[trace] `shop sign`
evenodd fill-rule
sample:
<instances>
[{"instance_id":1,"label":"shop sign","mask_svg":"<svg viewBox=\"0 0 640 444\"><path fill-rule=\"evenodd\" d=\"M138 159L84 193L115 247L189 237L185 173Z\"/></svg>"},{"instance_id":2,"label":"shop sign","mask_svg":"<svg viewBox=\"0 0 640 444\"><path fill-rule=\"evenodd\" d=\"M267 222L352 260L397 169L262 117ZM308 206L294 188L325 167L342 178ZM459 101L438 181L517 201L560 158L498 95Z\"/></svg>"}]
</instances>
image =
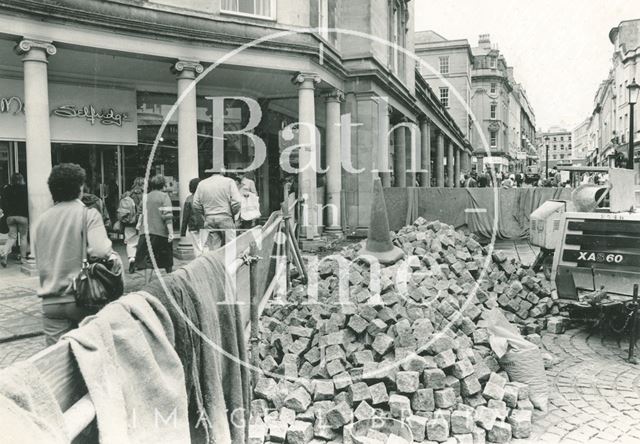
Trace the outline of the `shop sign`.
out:
<instances>
[{"instance_id":1,"label":"shop sign","mask_svg":"<svg viewBox=\"0 0 640 444\"><path fill-rule=\"evenodd\" d=\"M113 108L99 110L98 112L93 105L78 107L74 105L62 105L53 111L53 114L59 117L68 118L82 118L94 125L98 122L103 125L114 125L121 127L124 122L130 121L127 113L121 113L115 112Z\"/></svg>"},{"instance_id":2,"label":"shop sign","mask_svg":"<svg viewBox=\"0 0 640 444\"><path fill-rule=\"evenodd\" d=\"M50 83L49 87L50 123L51 141L61 143L127 145L137 145L137 132L136 92L132 90ZM15 140L24 141L26 137L25 107L21 93L24 89L23 81L15 79L0 79L0 137L4 140Z\"/></svg>"},{"instance_id":3,"label":"shop sign","mask_svg":"<svg viewBox=\"0 0 640 444\"><path fill-rule=\"evenodd\" d=\"M0 113L10 113L14 115L17 115L24 112L24 106L23 102L21 98L17 96L12 96L10 97L0 97Z\"/></svg>"}]
</instances>

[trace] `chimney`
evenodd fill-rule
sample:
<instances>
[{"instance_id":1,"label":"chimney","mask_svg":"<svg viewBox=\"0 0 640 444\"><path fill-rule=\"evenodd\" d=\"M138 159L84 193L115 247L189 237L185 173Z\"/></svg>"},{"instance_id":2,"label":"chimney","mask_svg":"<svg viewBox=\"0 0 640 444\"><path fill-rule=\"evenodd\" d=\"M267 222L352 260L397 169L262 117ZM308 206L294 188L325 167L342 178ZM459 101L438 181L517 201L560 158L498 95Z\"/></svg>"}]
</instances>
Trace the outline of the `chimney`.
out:
<instances>
[{"instance_id":1,"label":"chimney","mask_svg":"<svg viewBox=\"0 0 640 444\"><path fill-rule=\"evenodd\" d=\"M492 49L491 47L490 34L480 34L479 37L478 44L481 48L490 50Z\"/></svg>"}]
</instances>

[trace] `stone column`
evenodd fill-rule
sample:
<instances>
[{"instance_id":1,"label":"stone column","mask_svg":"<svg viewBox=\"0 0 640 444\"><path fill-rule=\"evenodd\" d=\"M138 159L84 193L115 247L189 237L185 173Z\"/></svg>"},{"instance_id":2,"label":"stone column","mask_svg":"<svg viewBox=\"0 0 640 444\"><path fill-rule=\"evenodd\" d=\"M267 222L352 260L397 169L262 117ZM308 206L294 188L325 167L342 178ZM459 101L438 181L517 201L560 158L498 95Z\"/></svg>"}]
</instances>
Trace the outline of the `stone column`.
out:
<instances>
[{"instance_id":1,"label":"stone column","mask_svg":"<svg viewBox=\"0 0 640 444\"><path fill-rule=\"evenodd\" d=\"M178 116L178 162L179 198L181 209L189 193L188 184L191 179L198 177L199 173L198 164L197 108L196 101L196 86L194 82L196 75L203 73L203 66L197 62L189 61L178 61L172 66L172 70L177 77L177 93L179 99L184 93L184 99L179 103Z\"/></svg>"},{"instance_id":2,"label":"stone column","mask_svg":"<svg viewBox=\"0 0 640 444\"><path fill-rule=\"evenodd\" d=\"M436 159L435 171L436 177L436 187L445 187L444 170L444 158L445 144L443 132L439 131L437 136Z\"/></svg>"},{"instance_id":3,"label":"stone column","mask_svg":"<svg viewBox=\"0 0 640 444\"><path fill-rule=\"evenodd\" d=\"M419 150L416 145L417 143L415 131L416 127L414 123L410 123L410 126L405 128L406 159L406 166L407 170L406 174L408 187L415 187L417 171L420 167Z\"/></svg>"},{"instance_id":4,"label":"stone column","mask_svg":"<svg viewBox=\"0 0 640 444\"><path fill-rule=\"evenodd\" d=\"M317 74L307 73L298 73L293 79L293 83L298 86L299 128L299 143L301 147L299 153L299 166L298 181L299 195L303 200L303 218L301 225L303 238L310 240L318 237L319 217L317 203L317 183L316 178L317 166L317 152L315 128L315 86L320 82L320 78Z\"/></svg>"},{"instance_id":5,"label":"stone column","mask_svg":"<svg viewBox=\"0 0 640 444\"><path fill-rule=\"evenodd\" d=\"M196 91L196 85L194 81L197 74L203 73L203 66L197 62L191 61L178 61L170 68L177 78L177 94L179 99L184 95L178 109L178 173L179 195L179 205L182 212L185 201L189 194L189 184L190 180L199 176L198 157L197 116ZM191 243L188 237L180 238L179 246L176 251L176 256L182 259L192 258L193 254Z\"/></svg>"},{"instance_id":6,"label":"stone column","mask_svg":"<svg viewBox=\"0 0 640 444\"><path fill-rule=\"evenodd\" d=\"M52 168L50 129L50 116L48 86L48 57L56 54L56 48L51 42L38 40L24 39L15 48L18 55L22 55L24 75L24 99L26 131L26 151L28 202L29 206L32 254L34 253L33 242L36 223L42 214L52 206L51 194L48 188L47 181Z\"/></svg>"},{"instance_id":7,"label":"stone column","mask_svg":"<svg viewBox=\"0 0 640 444\"><path fill-rule=\"evenodd\" d=\"M457 147L454 147L455 152L454 169L454 187L460 187L461 164L461 154L461 149Z\"/></svg>"},{"instance_id":8,"label":"stone column","mask_svg":"<svg viewBox=\"0 0 640 444\"><path fill-rule=\"evenodd\" d=\"M326 197L325 201L326 209L326 230L329 232L342 232L341 219L342 166L341 157L341 103L344 99L344 93L337 90L330 93L326 96L326 158L328 170L326 176Z\"/></svg>"},{"instance_id":9,"label":"stone column","mask_svg":"<svg viewBox=\"0 0 640 444\"><path fill-rule=\"evenodd\" d=\"M389 171L389 159L390 145L389 140L390 136L389 131L391 110L387 103L383 102L382 107L383 107L380 118L381 120L379 148L377 155L377 166L383 187L391 187L391 175Z\"/></svg>"},{"instance_id":10,"label":"stone column","mask_svg":"<svg viewBox=\"0 0 640 444\"><path fill-rule=\"evenodd\" d=\"M406 128L403 126L397 126L393 129L394 141L394 187L407 187L406 161Z\"/></svg>"},{"instance_id":11,"label":"stone column","mask_svg":"<svg viewBox=\"0 0 640 444\"><path fill-rule=\"evenodd\" d=\"M455 182L454 177L455 172L454 169L454 147L452 142L448 140L447 147L447 175L446 186L450 188L454 186Z\"/></svg>"},{"instance_id":12,"label":"stone column","mask_svg":"<svg viewBox=\"0 0 640 444\"><path fill-rule=\"evenodd\" d=\"M421 141L420 145L421 153L421 165L420 182L422 187L430 187L431 177L431 139L430 126L428 120L425 119L421 121L420 126Z\"/></svg>"}]
</instances>

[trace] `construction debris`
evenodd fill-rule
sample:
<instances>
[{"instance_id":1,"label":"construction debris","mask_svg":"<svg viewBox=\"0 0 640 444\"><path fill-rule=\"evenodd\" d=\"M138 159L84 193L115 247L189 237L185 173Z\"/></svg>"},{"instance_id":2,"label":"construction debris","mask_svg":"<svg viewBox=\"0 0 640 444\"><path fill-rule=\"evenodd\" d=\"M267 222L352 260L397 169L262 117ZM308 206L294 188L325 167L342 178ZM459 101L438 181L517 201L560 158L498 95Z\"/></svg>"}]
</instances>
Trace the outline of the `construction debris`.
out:
<instances>
[{"instance_id":1,"label":"construction debris","mask_svg":"<svg viewBox=\"0 0 640 444\"><path fill-rule=\"evenodd\" d=\"M443 442L453 437L459 442L503 442L530 436L533 409L527 385L510 380L490 346L488 330L479 325L483 312L499 307L535 342L548 314L558 313L548 287L532 273L497 253L489 258L480 243L444 224L419 220L395 234L394 243L408 255L404 261L374 271L366 261L357 261L360 245L346 247L340 254L350 264L347 270L340 268L338 260L326 259L319 264L317 294L309 295L306 287L299 285L292 288L286 304L268 306L261 320L259 352L262 372L255 386L250 428L267 432L260 438L258 433L250 433L252 443L288 441L292 443L353 442L351 427L354 422L378 418L394 418L405 422L412 432L414 442L432 441ZM398 437L371 436L357 438L358 442L389 443ZM341 294L346 279L348 294Z\"/></svg>"}]
</instances>

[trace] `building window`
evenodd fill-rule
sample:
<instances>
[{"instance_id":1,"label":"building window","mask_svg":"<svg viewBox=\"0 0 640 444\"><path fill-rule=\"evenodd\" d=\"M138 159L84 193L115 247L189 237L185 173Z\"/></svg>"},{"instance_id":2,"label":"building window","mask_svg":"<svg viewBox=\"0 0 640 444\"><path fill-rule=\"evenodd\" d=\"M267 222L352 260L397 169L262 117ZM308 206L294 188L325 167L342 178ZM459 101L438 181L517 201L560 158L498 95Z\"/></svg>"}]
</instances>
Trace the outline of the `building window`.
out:
<instances>
[{"instance_id":1,"label":"building window","mask_svg":"<svg viewBox=\"0 0 640 444\"><path fill-rule=\"evenodd\" d=\"M560 146L561 151L562 150L564 149L564 145L562 143Z\"/></svg>"},{"instance_id":2,"label":"building window","mask_svg":"<svg viewBox=\"0 0 640 444\"><path fill-rule=\"evenodd\" d=\"M442 56L444 57L439 57L440 69L440 73L443 74L449 74L449 57L447 56Z\"/></svg>"},{"instance_id":3,"label":"building window","mask_svg":"<svg viewBox=\"0 0 640 444\"><path fill-rule=\"evenodd\" d=\"M275 19L276 4L276 0L223 0L222 3L221 12L271 19Z\"/></svg>"},{"instance_id":4,"label":"building window","mask_svg":"<svg viewBox=\"0 0 640 444\"><path fill-rule=\"evenodd\" d=\"M491 104L490 107L490 118L493 119L497 119L497 104Z\"/></svg>"},{"instance_id":5,"label":"building window","mask_svg":"<svg viewBox=\"0 0 640 444\"><path fill-rule=\"evenodd\" d=\"M490 67L493 69L497 68L496 67L496 59L493 57L491 57L490 60Z\"/></svg>"},{"instance_id":6,"label":"building window","mask_svg":"<svg viewBox=\"0 0 640 444\"><path fill-rule=\"evenodd\" d=\"M442 104L445 108L449 108L449 88L440 88L440 100Z\"/></svg>"},{"instance_id":7,"label":"building window","mask_svg":"<svg viewBox=\"0 0 640 444\"><path fill-rule=\"evenodd\" d=\"M497 146L498 131L490 131L490 147L492 148L496 148Z\"/></svg>"},{"instance_id":8,"label":"building window","mask_svg":"<svg viewBox=\"0 0 640 444\"><path fill-rule=\"evenodd\" d=\"M497 84L495 83L491 83L490 88L490 93L492 94L496 94L497 90Z\"/></svg>"},{"instance_id":9,"label":"building window","mask_svg":"<svg viewBox=\"0 0 640 444\"><path fill-rule=\"evenodd\" d=\"M564 157L564 154L561 154L560 157L560 159L564 159L565 155Z\"/></svg>"}]
</instances>

